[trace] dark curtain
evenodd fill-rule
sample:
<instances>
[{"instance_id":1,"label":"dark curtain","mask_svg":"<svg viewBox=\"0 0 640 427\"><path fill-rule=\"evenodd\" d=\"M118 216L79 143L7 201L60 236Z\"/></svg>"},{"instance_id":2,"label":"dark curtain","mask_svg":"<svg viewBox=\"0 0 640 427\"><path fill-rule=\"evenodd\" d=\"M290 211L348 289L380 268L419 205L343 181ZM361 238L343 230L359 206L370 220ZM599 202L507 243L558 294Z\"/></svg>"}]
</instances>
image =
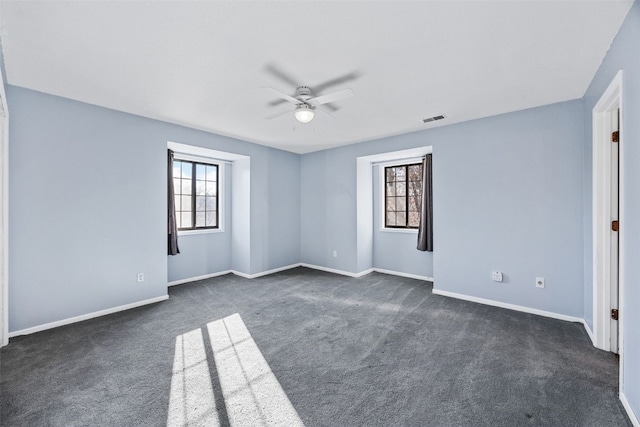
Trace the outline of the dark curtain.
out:
<instances>
[{"instance_id":1,"label":"dark curtain","mask_svg":"<svg viewBox=\"0 0 640 427\"><path fill-rule=\"evenodd\" d=\"M432 155L428 153L423 160L422 183L422 192L420 218L420 222L418 230L417 250L433 252L433 206L432 183Z\"/></svg>"},{"instance_id":2,"label":"dark curtain","mask_svg":"<svg viewBox=\"0 0 640 427\"><path fill-rule=\"evenodd\" d=\"M174 154L172 150L168 150L168 224L168 255L176 255L180 253L178 246L178 241L175 208L174 186L173 175L173 168Z\"/></svg>"}]
</instances>

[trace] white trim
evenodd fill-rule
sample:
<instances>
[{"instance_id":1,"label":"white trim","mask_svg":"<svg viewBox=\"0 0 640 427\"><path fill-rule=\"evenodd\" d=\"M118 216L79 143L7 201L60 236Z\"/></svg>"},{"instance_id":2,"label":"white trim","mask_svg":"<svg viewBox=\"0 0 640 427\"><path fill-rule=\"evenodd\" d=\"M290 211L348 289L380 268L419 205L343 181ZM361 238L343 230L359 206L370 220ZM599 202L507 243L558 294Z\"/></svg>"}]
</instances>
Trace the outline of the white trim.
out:
<instances>
[{"instance_id":1,"label":"white trim","mask_svg":"<svg viewBox=\"0 0 640 427\"><path fill-rule=\"evenodd\" d=\"M2 208L0 229L2 236L0 243L1 247L0 254L0 316L3 316L0 320L0 347L7 345L9 338L9 303L8 305L9 294L8 290L9 284L9 260L8 256L9 250L9 155L9 113L4 84L4 77L0 70L0 97L2 105L3 125L2 143L0 145L2 166L1 167L0 186L1 200Z\"/></svg>"},{"instance_id":2,"label":"white trim","mask_svg":"<svg viewBox=\"0 0 640 427\"><path fill-rule=\"evenodd\" d=\"M402 159L397 159L385 161L385 160L377 162L372 162L372 166L378 166L381 168L393 166L398 166L408 164L422 163L424 156L429 153L422 154L424 155L414 157L410 157Z\"/></svg>"},{"instance_id":3,"label":"white trim","mask_svg":"<svg viewBox=\"0 0 640 427\"><path fill-rule=\"evenodd\" d=\"M327 272L356 278L361 277L374 271L373 267L358 273L354 273L332 268L315 265L306 263L301 263L300 266Z\"/></svg>"},{"instance_id":4,"label":"white trim","mask_svg":"<svg viewBox=\"0 0 640 427\"><path fill-rule=\"evenodd\" d=\"M9 337L13 337L30 334L50 329L99 317L130 309L163 301L168 299L169 295L166 295L157 297L132 303L94 312L45 324L9 333Z\"/></svg>"},{"instance_id":5,"label":"white trim","mask_svg":"<svg viewBox=\"0 0 640 427\"><path fill-rule=\"evenodd\" d=\"M230 162L249 157L239 154L209 149L207 148L170 141L167 141L167 148L173 151L177 154L196 156L202 158L206 158L220 160Z\"/></svg>"},{"instance_id":6,"label":"white trim","mask_svg":"<svg viewBox=\"0 0 640 427\"><path fill-rule=\"evenodd\" d=\"M583 319L577 317L565 315L547 311L511 304L498 301L475 297L437 289L433 289L433 294L459 299L497 307L528 313L571 322L583 323Z\"/></svg>"},{"instance_id":7,"label":"white trim","mask_svg":"<svg viewBox=\"0 0 640 427\"><path fill-rule=\"evenodd\" d=\"M301 266L300 262L295 264L293 264L257 273L251 274L240 272L235 270L231 270L231 273L247 279L252 279L272 274L282 271L287 270Z\"/></svg>"},{"instance_id":8,"label":"white trim","mask_svg":"<svg viewBox=\"0 0 640 427\"><path fill-rule=\"evenodd\" d=\"M622 390L619 394L620 402L621 400L622 404L626 411L628 416L632 423L634 427L640 427L640 422L638 418L634 412L626 397L626 396Z\"/></svg>"},{"instance_id":9,"label":"white trim","mask_svg":"<svg viewBox=\"0 0 640 427\"><path fill-rule=\"evenodd\" d=\"M223 233L226 231L222 228L213 229L209 228L210 229L205 229L183 230L178 230L178 236L186 236L191 235L208 234ZM219 220L222 215L222 211L220 211L219 216Z\"/></svg>"},{"instance_id":10,"label":"white trim","mask_svg":"<svg viewBox=\"0 0 640 427\"><path fill-rule=\"evenodd\" d=\"M582 319L582 322L587 333L593 345L595 346L595 338L592 331L587 322L585 319Z\"/></svg>"},{"instance_id":11,"label":"white trim","mask_svg":"<svg viewBox=\"0 0 640 427\"><path fill-rule=\"evenodd\" d=\"M168 287L180 285L186 283L188 283L207 279L224 275L229 274L233 272L232 270L227 270L219 272L199 276L168 282L167 285Z\"/></svg>"},{"instance_id":12,"label":"white trim","mask_svg":"<svg viewBox=\"0 0 640 427\"><path fill-rule=\"evenodd\" d=\"M610 135L611 125L608 113L617 107L622 111L622 93L623 73L620 69L610 84L592 110L593 127L592 134L592 188L593 278L593 328L594 346L610 352L610 311L611 305L609 283L610 267L610 253L606 250L610 245L610 211L611 205L610 194L611 166ZM619 259L619 300L624 304L624 223L624 160L624 145L623 140L620 145L619 186L619 218L620 224L618 261ZM618 326L620 363L620 390L623 383L623 349L623 324L624 310L622 310ZM623 139L622 113L619 129Z\"/></svg>"},{"instance_id":13,"label":"white trim","mask_svg":"<svg viewBox=\"0 0 640 427\"><path fill-rule=\"evenodd\" d=\"M433 282L433 278L428 276L417 275L417 274L406 273L384 269L374 268L373 270L376 272L403 277L404 277L432 282Z\"/></svg>"},{"instance_id":14,"label":"white trim","mask_svg":"<svg viewBox=\"0 0 640 427\"><path fill-rule=\"evenodd\" d=\"M380 232L399 233L414 234L418 235L418 229L400 228L387 228L383 226L379 229ZM384 207L384 204L380 204L383 205Z\"/></svg>"}]
</instances>

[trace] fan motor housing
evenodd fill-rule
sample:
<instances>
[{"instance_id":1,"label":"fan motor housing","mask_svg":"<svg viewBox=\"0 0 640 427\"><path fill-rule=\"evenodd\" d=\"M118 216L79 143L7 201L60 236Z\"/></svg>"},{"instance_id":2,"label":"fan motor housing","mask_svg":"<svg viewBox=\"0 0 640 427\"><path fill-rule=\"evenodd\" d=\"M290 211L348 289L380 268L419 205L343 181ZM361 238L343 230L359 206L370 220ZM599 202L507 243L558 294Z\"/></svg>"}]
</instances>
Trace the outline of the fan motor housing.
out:
<instances>
[{"instance_id":1,"label":"fan motor housing","mask_svg":"<svg viewBox=\"0 0 640 427\"><path fill-rule=\"evenodd\" d=\"M301 86L296 89L296 95L298 98L309 99L311 96L311 90L309 87L305 86Z\"/></svg>"}]
</instances>

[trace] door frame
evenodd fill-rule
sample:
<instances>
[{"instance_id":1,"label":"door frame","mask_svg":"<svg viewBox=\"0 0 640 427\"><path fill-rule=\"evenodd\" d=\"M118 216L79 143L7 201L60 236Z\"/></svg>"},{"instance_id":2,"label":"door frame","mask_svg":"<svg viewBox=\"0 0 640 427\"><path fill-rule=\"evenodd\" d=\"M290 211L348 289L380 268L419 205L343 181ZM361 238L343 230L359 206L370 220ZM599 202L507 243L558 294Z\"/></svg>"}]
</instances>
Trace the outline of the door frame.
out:
<instances>
[{"instance_id":1,"label":"door frame","mask_svg":"<svg viewBox=\"0 0 640 427\"><path fill-rule=\"evenodd\" d=\"M8 147L9 143L9 116L8 107L4 85L4 76L0 70L0 97L1 101L0 106L0 132L0 184L1 202L2 206L0 216L0 229L1 233L0 246L0 348L8 344L8 329L9 325L8 314L8 284L9 277L8 273L9 267L8 261L9 231L9 222L8 218L9 212L8 206L9 202L9 172L9 163L8 159L9 153Z\"/></svg>"},{"instance_id":2,"label":"door frame","mask_svg":"<svg viewBox=\"0 0 640 427\"><path fill-rule=\"evenodd\" d=\"M624 211L625 181L624 177L623 110L622 88L624 71L620 70L610 84L592 110L593 128L593 139L592 152L593 160L592 205L593 245L593 343L596 347L611 352L610 333L611 311L611 290L610 286L611 262L611 237L610 233L611 209L611 136L612 128L611 115L620 110L619 128L620 132L619 159L619 225L618 239L619 243L618 260L619 269L618 276L619 299L621 307L624 294L625 262L624 226L625 224ZM618 325L620 364L620 386L622 390L622 372L624 311L620 310Z\"/></svg>"}]
</instances>

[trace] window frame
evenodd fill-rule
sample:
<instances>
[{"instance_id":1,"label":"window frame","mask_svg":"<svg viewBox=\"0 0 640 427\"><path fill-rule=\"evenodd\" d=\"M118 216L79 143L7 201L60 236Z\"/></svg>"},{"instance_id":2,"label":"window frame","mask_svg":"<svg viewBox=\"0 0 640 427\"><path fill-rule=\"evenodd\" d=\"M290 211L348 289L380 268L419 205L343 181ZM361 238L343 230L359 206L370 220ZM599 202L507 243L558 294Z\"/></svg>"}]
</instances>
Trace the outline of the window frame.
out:
<instances>
[{"instance_id":1,"label":"window frame","mask_svg":"<svg viewBox=\"0 0 640 427\"><path fill-rule=\"evenodd\" d=\"M178 235L200 234L209 233L224 232L223 214L224 204L224 163L216 161L212 159L202 158L198 156L180 155L176 153L174 157L174 161L187 162L192 164L192 174L191 191L190 196L192 200L191 203L192 221L193 227L187 228L177 228ZM195 220L197 212L195 208L196 200L196 165L215 166L216 170L216 226L195 226ZM179 212L176 206L176 214Z\"/></svg>"},{"instance_id":2,"label":"window frame","mask_svg":"<svg viewBox=\"0 0 640 427\"><path fill-rule=\"evenodd\" d=\"M408 233L417 234L419 227L401 226L391 226L387 225L387 194L386 189L387 183L386 174L387 168L405 167L407 180L408 184L408 166L423 166L423 158L411 158L402 160L385 162L378 165L379 166L380 184L380 230L385 232ZM406 221L408 225L409 203L409 196L408 185L405 194L405 205L407 209L406 212L407 216Z\"/></svg>"}]
</instances>

